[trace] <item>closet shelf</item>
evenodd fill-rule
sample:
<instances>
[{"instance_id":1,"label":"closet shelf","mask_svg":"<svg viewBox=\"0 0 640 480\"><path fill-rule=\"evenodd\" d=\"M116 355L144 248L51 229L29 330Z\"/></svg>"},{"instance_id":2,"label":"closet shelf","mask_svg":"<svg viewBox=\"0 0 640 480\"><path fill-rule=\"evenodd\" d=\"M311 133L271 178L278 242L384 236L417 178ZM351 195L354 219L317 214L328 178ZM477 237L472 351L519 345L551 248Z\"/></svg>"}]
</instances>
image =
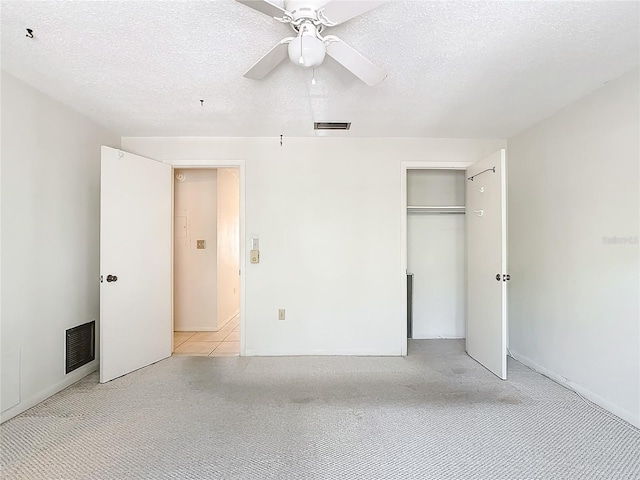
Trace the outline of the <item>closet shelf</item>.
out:
<instances>
[{"instance_id":1,"label":"closet shelf","mask_svg":"<svg viewBox=\"0 0 640 480\"><path fill-rule=\"evenodd\" d=\"M417 213L440 214L449 214L453 213L460 214L465 214L465 206L407 206L407 213Z\"/></svg>"}]
</instances>

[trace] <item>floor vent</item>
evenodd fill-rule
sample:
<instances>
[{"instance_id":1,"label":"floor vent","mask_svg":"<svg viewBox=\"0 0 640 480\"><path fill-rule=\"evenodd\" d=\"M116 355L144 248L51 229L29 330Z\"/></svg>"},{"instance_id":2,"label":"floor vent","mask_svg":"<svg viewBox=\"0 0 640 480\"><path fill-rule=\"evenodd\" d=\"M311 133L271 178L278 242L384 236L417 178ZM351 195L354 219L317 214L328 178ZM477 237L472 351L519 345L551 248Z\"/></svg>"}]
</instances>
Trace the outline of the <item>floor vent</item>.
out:
<instances>
[{"instance_id":1,"label":"floor vent","mask_svg":"<svg viewBox=\"0 0 640 480\"><path fill-rule=\"evenodd\" d=\"M351 122L314 122L314 130L350 130Z\"/></svg>"},{"instance_id":2,"label":"floor vent","mask_svg":"<svg viewBox=\"0 0 640 480\"><path fill-rule=\"evenodd\" d=\"M95 320L85 324L66 330L66 374L94 360L95 358Z\"/></svg>"}]
</instances>

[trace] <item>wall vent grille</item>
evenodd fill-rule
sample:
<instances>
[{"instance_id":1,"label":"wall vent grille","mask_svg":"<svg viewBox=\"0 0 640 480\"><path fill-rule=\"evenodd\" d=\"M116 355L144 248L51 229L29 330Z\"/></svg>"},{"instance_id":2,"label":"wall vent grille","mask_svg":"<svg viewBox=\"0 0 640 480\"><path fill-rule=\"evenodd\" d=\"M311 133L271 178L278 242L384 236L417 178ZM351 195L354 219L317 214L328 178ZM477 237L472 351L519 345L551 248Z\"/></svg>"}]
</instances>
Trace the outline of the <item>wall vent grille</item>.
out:
<instances>
[{"instance_id":1,"label":"wall vent grille","mask_svg":"<svg viewBox=\"0 0 640 480\"><path fill-rule=\"evenodd\" d=\"M314 130L350 130L351 122L314 122Z\"/></svg>"},{"instance_id":2,"label":"wall vent grille","mask_svg":"<svg viewBox=\"0 0 640 480\"><path fill-rule=\"evenodd\" d=\"M95 320L85 324L66 330L66 372L67 374L80 367L94 360L95 358Z\"/></svg>"}]
</instances>

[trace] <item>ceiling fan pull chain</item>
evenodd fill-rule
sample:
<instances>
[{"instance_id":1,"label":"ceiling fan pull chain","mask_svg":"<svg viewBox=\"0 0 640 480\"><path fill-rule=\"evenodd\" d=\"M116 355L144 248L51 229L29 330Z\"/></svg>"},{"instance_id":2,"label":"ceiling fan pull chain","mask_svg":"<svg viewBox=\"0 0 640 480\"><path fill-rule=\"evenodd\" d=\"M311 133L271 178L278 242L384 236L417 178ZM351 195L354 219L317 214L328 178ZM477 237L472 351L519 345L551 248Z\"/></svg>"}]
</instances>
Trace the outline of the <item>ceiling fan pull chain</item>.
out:
<instances>
[{"instance_id":1,"label":"ceiling fan pull chain","mask_svg":"<svg viewBox=\"0 0 640 480\"><path fill-rule=\"evenodd\" d=\"M304 35L300 34L300 44L301 42L300 51L300 57L298 61L298 62L300 65L304 65L303 50L303 36ZM304 25L303 28L304 30Z\"/></svg>"}]
</instances>

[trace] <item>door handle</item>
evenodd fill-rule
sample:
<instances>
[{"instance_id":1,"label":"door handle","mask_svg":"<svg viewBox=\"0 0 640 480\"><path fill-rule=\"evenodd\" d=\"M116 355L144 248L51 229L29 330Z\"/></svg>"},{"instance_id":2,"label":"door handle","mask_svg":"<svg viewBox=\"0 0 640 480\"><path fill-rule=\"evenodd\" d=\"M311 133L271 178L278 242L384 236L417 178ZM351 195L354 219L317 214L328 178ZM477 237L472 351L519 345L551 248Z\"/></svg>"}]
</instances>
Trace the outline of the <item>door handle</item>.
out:
<instances>
[{"instance_id":1,"label":"door handle","mask_svg":"<svg viewBox=\"0 0 640 480\"><path fill-rule=\"evenodd\" d=\"M496 278L497 281L509 281L510 279L510 275L508 274L502 274L502 275L498 273L495 278Z\"/></svg>"},{"instance_id":2,"label":"door handle","mask_svg":"<svg viewBox=\"0 0 640 480\"><path fill-rule=\"evenodd\" d=\"M114 275L112 275L108 274L106 280L108 282L116 282L118 278Z\"/></svg>"}]
</instances>

